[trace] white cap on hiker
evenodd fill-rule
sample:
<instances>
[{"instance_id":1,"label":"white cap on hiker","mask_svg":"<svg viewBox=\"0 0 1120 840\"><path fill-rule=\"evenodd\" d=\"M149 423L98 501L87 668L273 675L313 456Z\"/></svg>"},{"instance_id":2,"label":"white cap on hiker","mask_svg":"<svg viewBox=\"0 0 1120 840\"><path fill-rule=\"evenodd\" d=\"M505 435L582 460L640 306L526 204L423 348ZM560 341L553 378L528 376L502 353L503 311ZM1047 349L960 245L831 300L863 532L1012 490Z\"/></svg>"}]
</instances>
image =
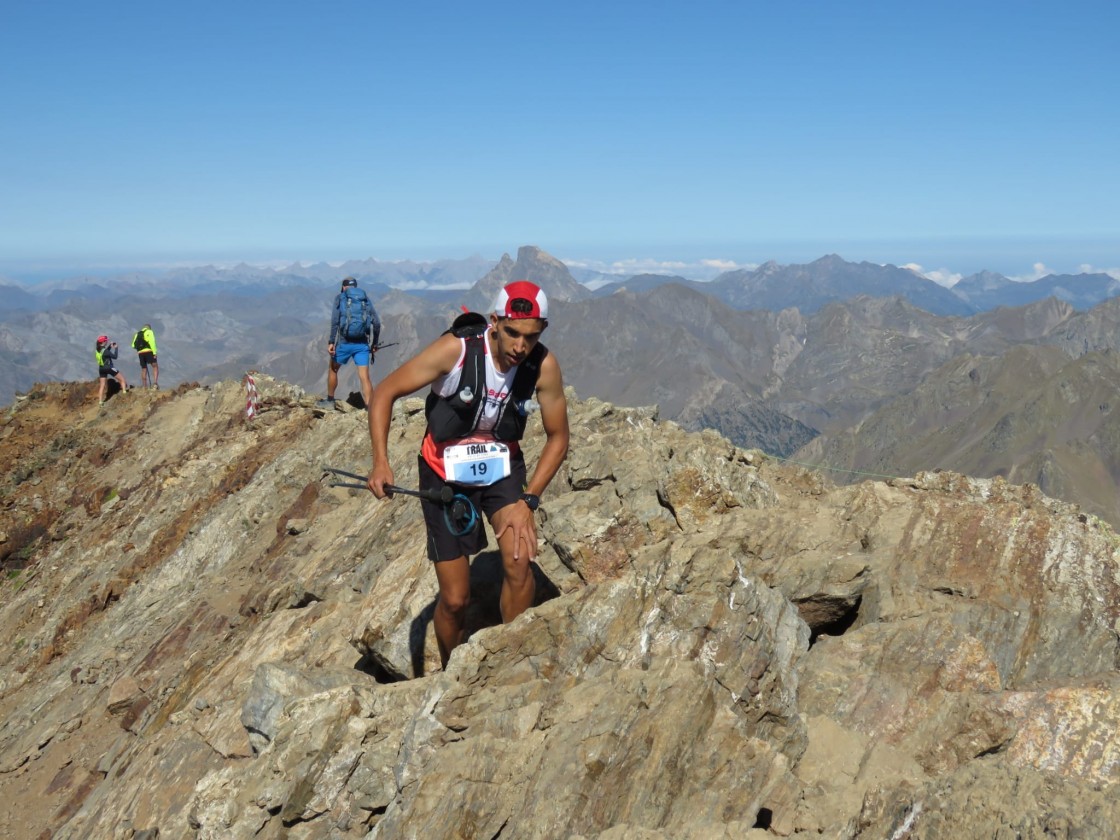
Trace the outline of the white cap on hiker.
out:
<instances>
[{"instance_id":1,"label":"white cap on hiker","mask_svg":"<svg viewBox=\"0 0 1120 840\"><path fill-rule=\"evenodd\" d=\"M548 319L548 301L543 289L528 280L520 280L508 284L499 291L492 310L500 317L517 319L526 318Z\"/></svg>"}]
</instances>

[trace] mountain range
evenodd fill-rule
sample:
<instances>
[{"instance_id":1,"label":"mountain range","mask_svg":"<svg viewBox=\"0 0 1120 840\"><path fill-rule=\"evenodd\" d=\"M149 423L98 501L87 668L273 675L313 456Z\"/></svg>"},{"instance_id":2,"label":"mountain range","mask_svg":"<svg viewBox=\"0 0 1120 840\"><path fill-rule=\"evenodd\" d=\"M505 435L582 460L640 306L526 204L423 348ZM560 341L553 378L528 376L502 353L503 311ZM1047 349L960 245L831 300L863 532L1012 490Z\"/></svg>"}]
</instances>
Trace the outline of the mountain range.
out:
<instances>
[{"instance_id":1,"label":"mountain range","mask_svg":"<svg viewBox=\"0 0 1120 840\"><path fill-rule=\"evenodd\" d=\"M597 397L622 405L658 404L662 415L691 429L713 428L740 445L830 468L839 480L855 480L862 471L905 476L923 468L945 468L1044 484L1055 495L1085 504L1094 513L1116 521L1117 475L1111 464L1108 410L1074 422L1051 393L1027 412L1021 400L1045 378L1076 383L1061 390L1069 405L1102 404L1099 385L1118 345L1117 282L1106 275L1053 276L1022 284L986 271L946 289L906 268L847 262L832 254L808 264L731 271L703 284L678 277L640 275L592 290L576 280L562 261L531 245L494 262L479 257L437 264L360 262L282 268L182 269L162 275L133 274L98 282L64 282L0 289L0 385L10 398L38 381L91 381L93 336L103 331L127 347L135 328L151 322L159 343L162 386L233 379L256 369L320 394L325 386L327 324L338 277L352 273L371 294L384 322L382 341L397 343L379 354L374 381L438 335L462 306L484 311L502 284L521 276L539 282L551 297L554 312L545 340L561 361L566 381L580 397ZM989 427L1028 429L1032 423L1061 434L1011 433L1000 456L963 443ZM1019 388L957 392L948 383L964 364L985 380L1019 382ZM121 367L134 382L138 371L131 351L123 350ZM355 374L344 370L341 389L356 388ZM1094 358L1096 375L1073 375L1089 367ZM947 408L928 403L940 394Z\"/></svg>"},{"instance_id":2,"label":"mountain range","mask_svg":"<svg viewBox=\"0 0 1120 840\"><path fill-rule=\"evenodd\" d=\"M791 307L810 314L828 303L859 297L901 297L935 315L966 315L1000 307L1019 306L1051 297L1068 302L1077 309L1086 309L1120 293L1120 281L1107 274L1049 275L1026 283L987 270L963 278L948 289L909 268L865 262L852 263L833 253L807 264L780 265L772 260L756 268L726 271L711 280L699 281L677 276L646 273L621 277L583 268L572 269L535 246L523 246L515 263L507 254L496 262L479 256L430 262L407 261L351 260L340 263L291 264L277 269L250 265L182 267L161 271L133 271L106 278L74 276L23 284L0 277L0 322L22 312L48 311L77 300L101 300L137 296L161 299L193 297L202 293L249 294L276 287L304 287L321 290L347 275L357 277L366 287L398 289L427 298L452 300L467 290L489 295L496 280L526 259L535 262L546 286L551 276L562 299L609 295L623 289L640 293L670 283L692 286L736 309L766 309L776 311Z\"/></svg>"}]
</instances>

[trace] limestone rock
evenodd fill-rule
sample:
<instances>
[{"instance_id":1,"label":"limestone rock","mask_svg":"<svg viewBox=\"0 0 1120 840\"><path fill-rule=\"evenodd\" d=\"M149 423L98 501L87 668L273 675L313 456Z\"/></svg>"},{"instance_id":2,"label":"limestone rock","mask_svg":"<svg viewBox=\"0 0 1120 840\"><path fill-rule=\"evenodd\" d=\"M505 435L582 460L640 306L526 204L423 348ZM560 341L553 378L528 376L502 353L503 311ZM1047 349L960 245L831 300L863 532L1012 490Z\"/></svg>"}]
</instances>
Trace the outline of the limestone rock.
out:
<instances>
[{"instance_id":1,"label":"limestone rock","mask_svg":"<svg viewBox=\"0 0 1120 840\"><path fill-rule=\"evenodd\" d=\"M500 564L492 547L473 561L469 638L441 671L429 621L436 591L418 503L331 486L324 465L365 473L369 463L368 432L361 412L317 412L299 390L260 376L261 413L248 422L240 382L154 393L97 415L74 385L54 384L12 407L0 443L0 529L27 563L0 583L0 829L0 836L75 838L111 836L356 838L413 836L665 838L1067 836L1110 837L1117 815L1119 540L1107 525L1030 487L942 472L836 488L822 476L657 419L657 410L571 399L572 453L543 498L538 518L537 604L508 626L499 621ZM423 402L412 398L398 403L389 450L398 483L414 487ZM525 446L530 463L539 455L541 436L533 418Z\"/></svg>"}]
</instances>

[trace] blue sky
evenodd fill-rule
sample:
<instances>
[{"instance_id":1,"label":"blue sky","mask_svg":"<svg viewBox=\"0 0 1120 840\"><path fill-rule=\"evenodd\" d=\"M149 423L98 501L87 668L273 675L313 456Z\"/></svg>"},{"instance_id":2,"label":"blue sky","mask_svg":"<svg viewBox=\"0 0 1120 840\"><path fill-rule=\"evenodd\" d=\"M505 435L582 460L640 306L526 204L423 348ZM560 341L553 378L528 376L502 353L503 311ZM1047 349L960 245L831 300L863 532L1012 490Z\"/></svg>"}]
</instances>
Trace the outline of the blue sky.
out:
<instances>
[{"instance_id":1,"label":"blue sky","mask_svg":"<svg viewBox=\"0 0 1120 840\"><path fill-rule=\"evenodd\" d=\"M597 265L800 262L834 252L852 260L920 264L928 273L967 274L986 268L1012 275L1120 266L1118 2L839 3L835 2L375 2L2 2L0 18L0 275L114 265L489 256L532 243L563 259Z\"/></svg>"}]
</instances>

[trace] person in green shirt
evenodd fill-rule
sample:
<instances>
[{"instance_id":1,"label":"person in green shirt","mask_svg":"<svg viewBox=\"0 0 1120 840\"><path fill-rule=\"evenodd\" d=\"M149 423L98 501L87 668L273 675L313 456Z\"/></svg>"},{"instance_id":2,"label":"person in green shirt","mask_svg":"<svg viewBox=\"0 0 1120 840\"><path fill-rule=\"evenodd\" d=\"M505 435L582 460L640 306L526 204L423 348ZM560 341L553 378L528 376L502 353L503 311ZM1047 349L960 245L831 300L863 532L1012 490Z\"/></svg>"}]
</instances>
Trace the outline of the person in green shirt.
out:
<instances>
[{"instance_id":1,"label":"person in green shirt","mask_svg":"<svg viewBox=\"0 0 1120 840\"><path fill-rule=\"evenodd\" d=\"M132 346L138 353L141 370L141 380L144 387L150 387L158 390L158 365L156 340L150 324L145 324L134 336ZM149 366L152 370L149 377Z\"/></svg>"},{"instance_id":2,"label":"person in green shirt","mask_svg":"<svg viewBox=\"0 0 1120 840\"><path fill-rule=\"evenodd\" d=\"M125 378L115 366L114 362L118 356L118 346L116 342L110 342L108 336L100 335L95 342L95 360L98 366L99 384L99 405L104 405L107 395L108 378L112 377L119 383L122 392L127 392L128 388Z\"/></svg>"}]
</instances>

